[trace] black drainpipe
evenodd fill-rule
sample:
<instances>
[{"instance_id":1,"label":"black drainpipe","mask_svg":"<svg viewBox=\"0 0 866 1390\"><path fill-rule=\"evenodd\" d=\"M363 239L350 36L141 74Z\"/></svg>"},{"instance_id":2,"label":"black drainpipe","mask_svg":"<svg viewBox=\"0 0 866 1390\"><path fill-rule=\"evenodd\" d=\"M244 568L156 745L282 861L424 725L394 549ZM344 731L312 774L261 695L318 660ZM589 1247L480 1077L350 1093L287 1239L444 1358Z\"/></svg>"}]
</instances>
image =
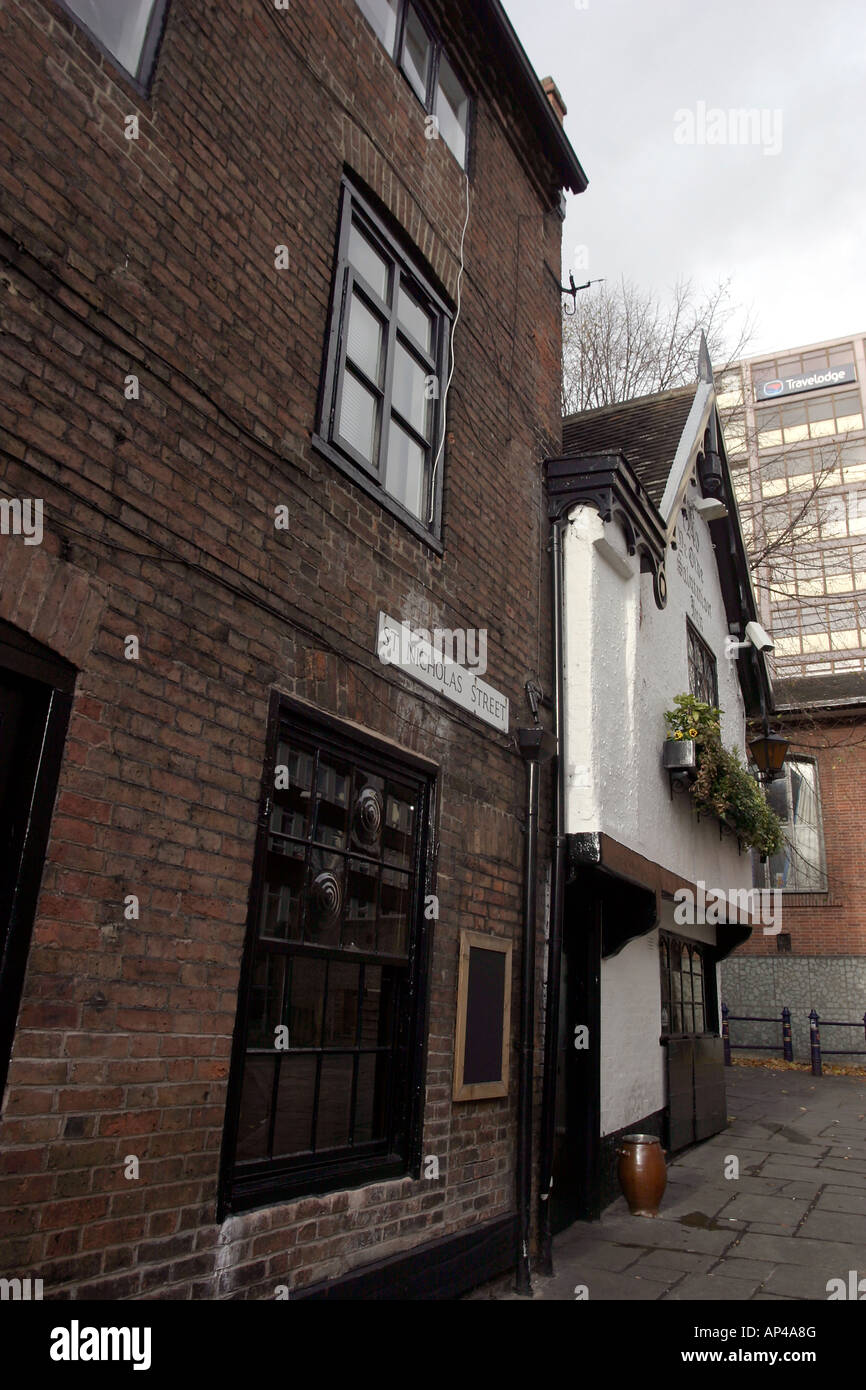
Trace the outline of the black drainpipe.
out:
<instances>
[{"instance_id":1,"label":"black drainpipe","mask_svg":"<svg viewBox=\"0 0 866 1390\"><path fill-rule=\"evenodd\" d=\"M553 1275L551 1209L556 1108L556 1084L559 1043L559 1025L565 866L564 808L565 804L565 763L563 752L564 677L563 672L562 540L564 523L555 521L551 529L551 551L554 683L554 731L556 754L554 797L555 805L555 824L548 946L543 1083L542 1090L539 1168L539 1210L540 1273Z\"/></svg>"},{"instance_id":2,"label":"black drainpipe","mask_svg":"<svg viewBox=\"0 0 866 1390\"><path fill-rule=\"evenodd\" d=\"M537 857L540 763L553 755L554 737L539 724L517 730L518 747L527 769L527 801L524 867L524 929L522 946L521 1023L520 1031L517 1150L517 1195L518 1219L516 1261L516 1293L531 1296L529 1249L531 1200L532 1120L532 1100L534 1041L535 948L536 935Z\"/></svg>"}]
</instances>

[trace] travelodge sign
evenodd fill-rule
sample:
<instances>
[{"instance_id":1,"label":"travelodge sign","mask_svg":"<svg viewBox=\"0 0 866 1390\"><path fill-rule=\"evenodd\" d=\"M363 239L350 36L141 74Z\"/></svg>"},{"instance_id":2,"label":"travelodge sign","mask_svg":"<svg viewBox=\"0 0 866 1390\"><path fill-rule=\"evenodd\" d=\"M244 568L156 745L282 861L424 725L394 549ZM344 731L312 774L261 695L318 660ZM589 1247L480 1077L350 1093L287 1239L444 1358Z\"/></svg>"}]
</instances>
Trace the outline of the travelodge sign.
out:
<instances>
[{"instance_id":1,"label":"travelodge sign","mask_svg":"<svg viewBox=\"0 0 866 1390\"><path fill-rule=\"evenodd\" d=\"M755 391L756 402L804 392L836 386L857 380L855 365L851 363L846 365L832 367L807 374L768 381L756 386Z\"/></svg>"}]
</instances>

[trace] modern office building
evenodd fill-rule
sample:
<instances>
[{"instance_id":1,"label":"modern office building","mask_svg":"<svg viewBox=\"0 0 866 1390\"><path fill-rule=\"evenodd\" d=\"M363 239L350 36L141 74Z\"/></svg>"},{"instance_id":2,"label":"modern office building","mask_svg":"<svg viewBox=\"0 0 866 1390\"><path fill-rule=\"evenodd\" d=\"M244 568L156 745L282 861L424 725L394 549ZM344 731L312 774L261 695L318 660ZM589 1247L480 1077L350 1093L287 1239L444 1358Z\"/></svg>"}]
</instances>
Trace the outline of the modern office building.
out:
<instances>
[{"instance_id":1,"label":"modern office building","mask_svg":"<svg viewBox=\"0 0 866 1390\"><path fill-rule=\"evenodd\" d=\"M783 1006L791 1009L795 1058L809 1059L809 1010L826 1020L861 1021L866 1009L866 927L862 828L864 711L866 704L866 417L864 338L862 334L744 360L725 374L720 386L727 452L736 469L736 489L764 623L774 638L775 726L791 741L783 776L770 787L770 800L784 821L785 851L756 868L756 883L782 890L782 927L774 938L755 934L722 966L722 992L732 1014L778 1017ZM781 1036L777 1025L738 1023L731 1026L734 1044L773 1043ZM822 1041L828 1050L862 1047L861 1029L826 1027Z\"/></svg>"},{"instance_id":2,"label":"modern office building","mask_svg":"<svg viewBox=\"0 0 866 1390\"><path fill-rule=\"evenodd\" d=\"M729 459L738 467L737 495L754 565L754 579L765 624L775 638L775 677L782 679L863 671L866 667L866 400L866 341L862 334L744 360L733 367L718 384Z\"/></svg>"}]
</instances>

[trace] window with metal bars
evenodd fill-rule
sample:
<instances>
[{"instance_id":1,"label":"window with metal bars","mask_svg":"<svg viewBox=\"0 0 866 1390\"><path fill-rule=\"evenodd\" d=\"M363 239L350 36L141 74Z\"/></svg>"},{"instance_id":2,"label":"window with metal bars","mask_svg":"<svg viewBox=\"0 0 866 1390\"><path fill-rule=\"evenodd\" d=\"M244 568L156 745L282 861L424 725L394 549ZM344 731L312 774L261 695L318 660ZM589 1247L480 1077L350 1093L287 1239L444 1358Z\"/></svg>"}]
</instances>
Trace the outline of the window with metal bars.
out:
<instances>
[{"instance_id":1,"label":"window with metal bars","mask_svg":"<svg viewBox=\"0 0 866 1390\"><path fill-rule=\"evenodd\" d=\"M403 1175L418 1161L426 946L424 902L427 833L432 785L430 773L373 744L282 704L279 711L252 900L244 986L236 1034L224 1190L225 1208L238 1209L280 1198Z\"/></svg>"},{"instance_id":2,"label":"window with metal bars","mask_svg":"<svg viewBox=\"0 0 866 1390\"><path fill-rule=\"evenodd\" d=\"M331 324L316 445L357 482L426 539L439 534L441 510L441 426L450 320L446 307L417 265L406 256L373 208L348 182L344 180Z\"/></svg>"},{"instance_id":3,"label":"window with metal bars","mask_svg":"<svg viewBox=\"0 0 866 1390\"><path fill-rule=\"evenodd\" d=\"M717 665L715 656L691 623L687 619L687 638L689 681L690 693L699 700L708 704L714 708L718 706L718 692Z\"/></svg>"}]
</instances>

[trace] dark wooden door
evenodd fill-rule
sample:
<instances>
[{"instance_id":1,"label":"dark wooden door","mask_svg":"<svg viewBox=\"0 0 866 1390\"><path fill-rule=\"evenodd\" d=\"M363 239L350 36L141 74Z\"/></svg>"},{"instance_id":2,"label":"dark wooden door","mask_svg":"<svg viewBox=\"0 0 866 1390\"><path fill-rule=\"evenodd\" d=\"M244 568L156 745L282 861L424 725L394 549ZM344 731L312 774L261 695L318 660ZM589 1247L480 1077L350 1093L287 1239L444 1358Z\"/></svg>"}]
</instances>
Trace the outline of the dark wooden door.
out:
<instances>
[{"instance_id":1,"label":"dark wooden door","mask_svg":"<svg viewBox=\"0 0 866 1390\"><path fill-rule=\"evenodd\" d=\"M673 1153L695 1142L694 1104L694 1039L671 1039L666 1042L667 1124L667 1147Z\"/></svg>"},{"instance_id":2,"label":"dark wooden door","mask_svg":"<svg viewBox=\"0 0 866 1390\"><path fill-rule=\"evenodd\" d=\"M727 1125L727 1114L723 1046L721 1037L703 1036L695 1039L694 1081L695 1103L695 1140L698 1141L720 1132Z\"/></svg>"},{"instance_id":3,"label":"dark wooden door","mask_svg":"<svg viewBox=\"0 0 866 1390\"><path fill-rule=\"evenodd\" d=\"M579 1219L593 1219L600 1214L598 1182L600 1119L600 1082L599 1059L600 1017L601 906L594 894L572 883L566 889L564 921L559 1040L551 1227L555 1234ZM585 1025L588 1032L589 1047L575 1047L576 1029Z\"/></svg>"},{"instance_id":4,"label":"dark wooden door","mask_svg":"<svg viewBox=\"0 0 866 1390\"><path fill-rule=\"evenodd\" d=\"M721 1131L727 1123L723 1047L721 1038L706 1035L669 1039L665 1042L666 1058L667 1145L670 1152L676 1152Z\"/></svg>"}]
</instances>

